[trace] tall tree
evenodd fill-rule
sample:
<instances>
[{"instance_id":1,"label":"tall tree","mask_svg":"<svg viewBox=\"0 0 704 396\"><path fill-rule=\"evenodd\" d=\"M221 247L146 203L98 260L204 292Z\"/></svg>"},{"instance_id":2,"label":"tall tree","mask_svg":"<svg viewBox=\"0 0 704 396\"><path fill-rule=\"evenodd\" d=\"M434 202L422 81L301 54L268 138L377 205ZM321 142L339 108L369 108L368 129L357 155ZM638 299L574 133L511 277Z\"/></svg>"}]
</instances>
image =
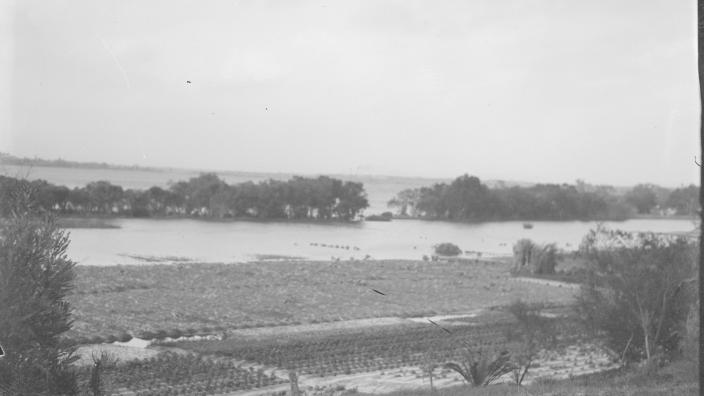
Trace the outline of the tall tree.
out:
<instances>
[{"instance_id":1,"label":"tall tree","mask_svg":"<svg viewBox=\"0 0 704 396\"><path fill-rule=\"evenodd\" d=\"M0 389L8 394L29 395L67 395L77 393L75 376L70 367L73 360L73 348L65 346L60 337L71 327L70 306L66 298L73 287L74 273L74 263L65 255L70 239L55 224L53 218L40 209L31 190L26 183L10 194L11 200L4 203L9 209L5 216L0 217L0 335L6 355L0 361Z\"/></svg>"}]
</instances>

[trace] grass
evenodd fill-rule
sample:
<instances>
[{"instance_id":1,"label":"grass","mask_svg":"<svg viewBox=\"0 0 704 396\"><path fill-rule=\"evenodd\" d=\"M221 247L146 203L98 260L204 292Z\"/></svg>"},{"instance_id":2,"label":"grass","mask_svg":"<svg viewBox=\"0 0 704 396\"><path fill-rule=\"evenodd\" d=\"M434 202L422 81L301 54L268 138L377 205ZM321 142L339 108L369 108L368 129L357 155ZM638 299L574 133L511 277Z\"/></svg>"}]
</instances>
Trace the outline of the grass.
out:
<instances>
[{"instance_id":1,"label":"grass","mask_svg":"<svg viewBox=\"0 0 704 396\"><path fill-rule=\"evenodd\" d=\"M405 390L401 392L388 393L388 396L423 396L427 395L442 396L515 396L538 395L563 396L583 395L596 396L641 396L674 396L699 395L698 378L693 362L685 360L679 360L655 373L649 373L637 368L617 370L557 381L552 380L540 381L522 388L506 384L475 388L464 385L450 388L438 389L431 393L430 389L421 389L413 391Z\"/></svg>"},{"instance_id":2,"label":"grass","mask_svg":"<svg viewBox=\"0 0 704 396\"><path fill-rule=\"evenodd\" d=\"M76 291L71 297L75 320L72 337L106 336L125 332L137 336L144 331L201 329L210 330L335 321L339 320L397 316L403 317L462 312L508 304L516 299L567 304L573 298L570 290L512 280L509 274L510 262L430 262L390 260L386 261L329 262L274 261L240 264L187 264L97 267L77 266Z\"/></svg>"}]
</instances>

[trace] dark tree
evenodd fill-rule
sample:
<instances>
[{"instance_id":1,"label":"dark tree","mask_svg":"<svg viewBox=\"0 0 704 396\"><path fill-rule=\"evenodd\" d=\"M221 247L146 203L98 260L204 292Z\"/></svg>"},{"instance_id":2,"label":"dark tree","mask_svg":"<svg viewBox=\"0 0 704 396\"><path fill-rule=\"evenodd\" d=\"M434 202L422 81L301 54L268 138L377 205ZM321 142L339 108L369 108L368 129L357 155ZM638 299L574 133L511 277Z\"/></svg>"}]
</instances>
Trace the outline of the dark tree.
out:
<instances>
[{"instance_id":1,"label":"dark tree","mask_svg":"<svg viewBox=\"0 0 704 396\"><path fill-rule=\"evenodd\" d=\"M400 192L392 199L388 201L387 206L391 208L397 208L400 215L402 216L415 215L416 208L418 201L420 197L420 193L419 189L405 189Z\"/></svg>"},{"instance_id":2,"label":"dark tree","mask_svg":"<svg viewBox=\"0 0 704 396\"><path fill-rule=\"evenodd\" d=\"M648 214L657 204L657 197L652 187L652 186L641 184L636 186L626 194L626 201L633 205L640 214Z\"/></svg>"},{"instance_id":3,"label":"dark tree","mask_svg":"<svg viewBox=\"0 0 704 396\"><path fill-rule=\"evenodd\" d=\"M66 298L73 287L74 273L74 264L65 254L70 240L55 224L53 218L39 207L32 188L25 184L10 192L11 200L3 202L8 213L0 218L0 335L6 355L0 361L0 389L9 394L36 395L67 395L77 393L75 376L70 367L73 360L73 349L64 345L60 337L71 327L70 306Z\"/></svg>"},{"instance_id":4,"label":"dark tree","mask_svg":"<svg viewBox=\"0 0 704 396\"><path fill-rule=\"evenodd\" d=\"M677 214L688 215L696 214L700 209L699 202L699 187L691 184L690 186L676 189L670 193L666 202L666 206L676 210Z\"/></svg>"},{"instance_id":5,"label":"dark tree","mask_svg":"<svg viewBox=\"0 0 704 396\"><path fill-rule=\"evenodd\" d=\"M85 190L88 196L91 211L107 213L111 213L114 205L118 204L123 197L123 191L122 187L114 185L106 181L95 181L97 182L92 182L86 185Z\"/></svg>"}]
</instances>

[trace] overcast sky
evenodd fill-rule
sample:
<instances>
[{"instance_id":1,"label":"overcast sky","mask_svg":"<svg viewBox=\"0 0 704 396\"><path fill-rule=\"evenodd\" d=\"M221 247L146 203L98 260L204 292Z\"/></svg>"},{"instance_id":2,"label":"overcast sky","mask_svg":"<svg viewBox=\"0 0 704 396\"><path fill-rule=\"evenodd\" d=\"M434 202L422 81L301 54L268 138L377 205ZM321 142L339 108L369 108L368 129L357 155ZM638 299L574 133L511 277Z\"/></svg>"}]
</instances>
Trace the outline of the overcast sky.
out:
<instances>
[{"instance_id":1,"label":"overcast sky","mask_svg":"<svg viewBox=\"0 0 704 396\"><path fill-rule=\"evenodd\" d=\"M469 172L483 179L566 182L581 178L594 183L628 184L651 182L673 186L697 181L699 101L696 68L696 1L671 0L359 1L66 0L0 0L0 151L22 156L157 166L306 173L361 173L449 177Z\"/></svg>"}]
</instances>

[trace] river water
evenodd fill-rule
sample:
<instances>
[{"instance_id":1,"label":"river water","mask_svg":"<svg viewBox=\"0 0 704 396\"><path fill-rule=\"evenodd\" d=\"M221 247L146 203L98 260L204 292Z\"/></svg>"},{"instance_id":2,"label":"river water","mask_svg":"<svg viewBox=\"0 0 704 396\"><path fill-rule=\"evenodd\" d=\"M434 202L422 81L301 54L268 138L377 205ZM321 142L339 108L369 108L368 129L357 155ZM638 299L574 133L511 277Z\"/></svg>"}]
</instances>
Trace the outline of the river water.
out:
<instances>
[{"instance_id":1,"label":"river water","mask_svg":"<svg viewBox=\"0 0 704 396\"><path fill-rule=\"evenodd\" d=\"M477 224L464 224L415 220L397 220L390 222L367 222L355 224L326 224L259 222L209 222L185 219L169 220L134 219L118 219L113 221L120 229L72 229L69 256L80 264L89 265L137 264L153 262L173 263L182 261L203 262L240 262L268 258L259 255L293 256L312 260L353 259L419 259L432 253L432 245L444 242L453 242L466 251L464 257L475 257L475 252L482 252L484 257L510 255L512 246L518 239L529 238L538 242L556 242L560 248L570 250L576 248L585 234L596 226L596 222L534 222L533 229L525 229L522 222L492 222ZM690 220L646 220L638 219L621 222L605 222L608 227L632 231L681 232L691 231L695 226Z\"/></svg>"},{"instance_id":2,"label":"river water","mask_svg":"<svg viewBox=\"0 0 704 396\"><path fill-rule=\"evenodd\" d=\"M533 222L533 229L523 229L523 222L492 222L473 224L412 220L396 220L392 222L367 222L351 224L334 224L238 221L234 222L212 222L183 219L116 219L111 221L120 227L115 229L72 229L69 256L82 265L140 264L158 262L169 263L186 261L203 262L239 262L260 259L265 255L294 256L311 260L350 259L418 259L431 254L433 245L445 242L455 243L467 252L465 257L476 257L473 252L482 252L483 256L510 255L513 244L520 238L529 238L538 242L555 242L563 249L575 249L588 231L596 226L596 222ZM147 188L154 185L167 186L169 181L184 180L197 174L197 171L177 170L158 171L40 167L25 168L3 165L0 170L3 175L26 177L30 179L41 178L53 183L73 187L97 180L106 180L127 188ZM439 180L375 176L337 176L344 179L363 182L371 204L366 213L377 213L387 210L386 202L402 189L429 185ZM675 232L688 232L696 227L691 220L673 219L635 219L622 222L605 222L608 227L630 231ZM237 172L224 172L219 175L229 183L264 180L270 178L286 180L292 175Z\"/></svg>"}]
</instances>

